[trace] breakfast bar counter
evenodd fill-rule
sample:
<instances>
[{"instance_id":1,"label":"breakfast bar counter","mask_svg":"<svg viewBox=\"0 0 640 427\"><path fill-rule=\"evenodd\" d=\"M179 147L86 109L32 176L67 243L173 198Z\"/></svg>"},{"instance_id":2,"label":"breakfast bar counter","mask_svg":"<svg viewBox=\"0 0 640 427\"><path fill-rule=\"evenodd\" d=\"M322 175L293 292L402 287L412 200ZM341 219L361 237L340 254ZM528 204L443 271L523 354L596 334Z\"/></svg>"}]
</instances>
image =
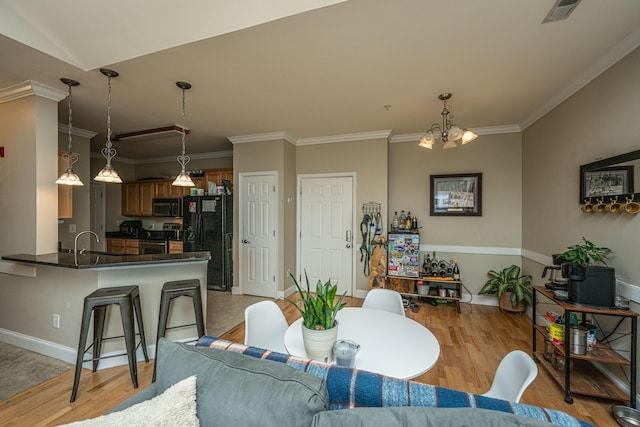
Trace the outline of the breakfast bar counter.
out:
<instances>
[{"instance_id":1,"label":"breakfast bar counter","mask_svg":"<svg viewBox=\"0 0 640 427\"><path fill-rule=\"evenodd\" d=\"M3 255L0 264L0 273L10 276L0 288L0 300L12 302L5 305L0 315L4 326L0 333L0 340L21 347L73 363L75 362L85 297L100 288L137 285L139 289L146 340L150 357L154 356L161 292L164 283L179 280L198 279L201 284L203 310L206 314L207 296L207 266L210 256L208 251L176 254L121 255L90 251L74 253L62 251L37 255L23 254ZM195 319L191 298L177 298L171 302L169 326L192 324ZM117 304L108 310L104 336L122 336L122 323ZM199 338L194 326L167 331L167 339L185 341ZM103 354L119 355L124 348L124 339L104 342ZM98 369L127 364L125 355L101 360ZM143 360L142 353L138 348L138 360Z\"/></svg>"},{"instance_id":2,"label":"breakfast bar counter","mask_svg":"<svg viewBox=\"0 0 640 427\"><path fill-rule=\"evenodd\" d=\"M210 258L210 252L188 252L176 254L159 254L131 255L113 254L102 252L95 252L91 251L74 254L73 250L39 255L21 254L1 256L3 260L11 261L36 265L43 265L59 267L80 269L91 268L132 267L132 266L141 265L147 266L156 264L177 263L201 261L208 261Z\"/></svg>"}]
</instances>

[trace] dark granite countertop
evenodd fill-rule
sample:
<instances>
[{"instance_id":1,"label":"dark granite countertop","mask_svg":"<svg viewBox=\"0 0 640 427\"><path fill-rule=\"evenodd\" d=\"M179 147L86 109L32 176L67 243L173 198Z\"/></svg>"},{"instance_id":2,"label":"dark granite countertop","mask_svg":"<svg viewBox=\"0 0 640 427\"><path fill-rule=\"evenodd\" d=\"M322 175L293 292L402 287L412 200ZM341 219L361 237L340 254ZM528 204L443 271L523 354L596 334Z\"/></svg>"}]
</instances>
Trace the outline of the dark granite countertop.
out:
<instances>
[{"instance_id":1,"label":"dark granite countertop","mask_svg":"<svg viewBox=\"0 0 640 427\"><path fill-rule=\"evenodd\" d=\"M162 254L128 255L112 254L101 252L96 252L88 251L83 254L78 253L76 257L73 253L65 252L60 252L38 255L23 254L9 255L2 256L2 260L12 261L34 265L43 265L67 268L80 269L114 267L124 267L138 265L157 265L171 263L177 263L201 261L206 261L210 259L210 254L208 251L198 252L188 252L176 254Z\"/></svg>"}]
</instances>

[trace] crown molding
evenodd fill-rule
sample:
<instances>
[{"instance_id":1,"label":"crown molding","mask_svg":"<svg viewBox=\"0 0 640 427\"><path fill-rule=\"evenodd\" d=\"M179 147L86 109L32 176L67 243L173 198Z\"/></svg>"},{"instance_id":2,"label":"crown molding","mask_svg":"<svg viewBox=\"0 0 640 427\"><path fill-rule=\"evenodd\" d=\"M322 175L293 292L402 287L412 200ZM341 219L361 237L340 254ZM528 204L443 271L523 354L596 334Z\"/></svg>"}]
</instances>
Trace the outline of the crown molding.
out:
<instances>
[{"instance_id":1,"label":"crown molding","mask_svg":"<svg viewBox=\"0 0 640 427\"><path fill-rule=\"evenodd\" d=\"M255 134L227 137L228 140L233 144L237 144L257 142L261 142L277 140L284 140L291 143L295 145L296 141L296 138L286 131L278 131L267 133Z\"/></svg>"},{"instance_id":2,"label":"crown molding","mask_svg":"<svg viewBox=\"0 0 640 427\"><path fill-rule=\"evenodd\" d=\"M116 160L111 160L127 164L131 164L135 165L144 164L163 163L176 162L176 156L169 156L140 159L134 159L118 156ZM189 154L190 160L195 160L219 158L229 157L233 157L233 151L229 150L224 151ZM104 159L101 153L91 152L89 157L97 159Z\"/></svg>"},{"instance_id":3,"label":"crown molding","mask_svg":"<svg viewBox=\"0 0 640 427\"><path fill-rule=\"evenodd\" d=\"M478 135L490 135L512 133L519 133L522 131L519 125L515 124L508 125L492 126L487 127L471 128L469 129ZM411 142L415 142L419 141L424 134L422 131L421 133L394 135L390 138L390 143Z\"/></svg>"},{"instance_id":4,"label":"crown molding","mask_svg":"<svg viewBox=\"0 0 640 427\"><path fill-rule=\"evenodd\" d=\"M131 164L135 165L136 163L136 159L126 158L118 155L117 160L112 159L112 162L118 162L126 164ZM91 151L89 157L92 158L105 160L104 156L100 153L92 152Z\"/></svg>"},{"instance_id":5,"label":"crown molding","mask_svg":"<svg viewBox=\"0 0 640 427\"><path fill-rule=\"evenodd\" d=\"M345 142L348 142L377 139L388 139L391 134L392 130L382 130L378 131L375 131L347 134L329 136L301 138L297 140L296 146L321 144Z\"/></svg>"},{"instance_id":6,"label":"crown molding","mask_svg":"<svg viewBox=\"0 0 640 427\"><path fill-rule=\"evenodd\" d=\"M573 79L571 84L558 91L555 96L550 99L522 122L521 127L523 130L527 128L581 89L634 50L640 45L640 28L627 36L618 44L608 51L597 61L580 74Z\"/></svg>"},{"instance_id":7,"label":"crown molding","mask_svg":"<svg viewBox=\"0 0 640 427\"><path fill-rule=\"evenodd\" d=\"M231 157L233 156L233 150L227 150L225 151L198 153L188 154L190 160L197 160L218 158ZM142 164L163 163L176 162L176 156L167 156L163 157L149 158L134 160L134 164Z\"/></svg>"},{"instance_id":8,"label":"crown molding","mask_svg":"<svg viewBox=\"0 0 640 427\"><path fill-rule=\"evenodd\" d=\"M71 133L72 135L89 139L91 139L97 135L97 132L95 132L72 126ZM68 128L68 124L64 124L58 123L58 132L61 133L68 134L69 130Z\"/></svg>"},{"instance_id":9,"label":"crown molding","mask_svg":"<svg viewBox=\"0 0 640 427\"><path fill-rule=\"evenodd\" d=\"M0 103L5 103L29 96L34 95L38 96L58 102L67 97L67 93L58 89L30 80L28 80L23 82L9 86L0 90Z\"/></svg>"}]
</instances>

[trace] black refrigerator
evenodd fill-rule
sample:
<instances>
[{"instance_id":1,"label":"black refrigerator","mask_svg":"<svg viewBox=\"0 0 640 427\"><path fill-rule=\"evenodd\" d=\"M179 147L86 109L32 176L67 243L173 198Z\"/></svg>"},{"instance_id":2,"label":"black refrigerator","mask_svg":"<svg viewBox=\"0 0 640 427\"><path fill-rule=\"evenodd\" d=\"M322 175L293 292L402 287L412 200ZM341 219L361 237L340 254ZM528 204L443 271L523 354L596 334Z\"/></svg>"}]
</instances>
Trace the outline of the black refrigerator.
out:
<instances>
[{"instance_id":1,"label":"black refrigerator","mask_svg":"<svg viewBox=\"0 0 640 427\"><path fill-rule=\"evenodd\" d=\"M207 290L230 291L232 286L232 250L233 228L233 195L195 196L189 196L183 197L183 252L210 251L211 257L207 269Z\"/></svg>"}]
</instances>

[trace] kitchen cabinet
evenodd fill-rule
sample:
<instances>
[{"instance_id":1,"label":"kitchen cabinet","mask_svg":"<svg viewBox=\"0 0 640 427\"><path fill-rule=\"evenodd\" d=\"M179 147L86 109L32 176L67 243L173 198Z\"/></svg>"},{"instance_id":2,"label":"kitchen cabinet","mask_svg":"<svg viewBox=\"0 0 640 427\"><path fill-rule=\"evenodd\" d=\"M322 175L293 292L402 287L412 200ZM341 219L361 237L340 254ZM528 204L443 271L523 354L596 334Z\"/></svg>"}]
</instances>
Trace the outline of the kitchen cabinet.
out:
<instances>
[{"instance_id":1,"label":"kitchen cabinet","mask_svg":"<svg viewBox=\"0 0 640 427\"><path fill-rule=\"evenodd\" d=\"M213 169L205 170L206 183L207 187L204 191L208 191L208 184L214 182L216 186L221 186L223 179L233 182L233 169L229 168L225 168L223 169Z\"/></svg>"},{"instance_id":2,"label":"kitchen cabinet","mask_svg":"<svg viewBox=\"0 0 640 427\"><path fill-rule=\"evenodd\" d=\"M121 214L124 216L137 216L140 214L139 203L140 205L139 196L139 184L136 182L124 182L121 187L122 195Z\"/></svg>"},{"instance_id":3,"label":"kitchen cabinet","mask_svg":"<svg viewBox=\"0 0 640 427\"><path fill-rule=\"evenodd\" d=\"M152 216L153 212L152 205L152 201L154 197L155 186L154 182L149 181L147 182L139 182L139 216Z\"/></svg>"},{"instance_id":4,"label":"kitchen cabinet","mask_svg":"<svg viewBox=\"0 0 640 427\"><path fill-rule=\"evenodd\" d=\"M543 286L534 286L534 297L532 301L533 316L532 327L532 348L534 360L540 363L565 392L565 402L572 403L571 393L574 393L613 400L628 402L631 407L636 408L636 382L637 320L639 314L630 310L623 310L574 305L566 301L556 300L553 291L549 291ZM630 361L616 351L610 348L606 341L599 340L593 349L581 355L575 354L568 350L572 348L571 341L572 337L570 320L572 312L581 316L581 322L585 323L587 314L618 317L622 321L627 319L631 320L630 347ZM565 326L565 343L560 343L551 342L546 326L536 324L538 297L543 297L564 310ZM610 380L590 363L591 361L630 367L630 391L628 396ZM545 345L552 345L556 354L564 358L564 370L559 370L554 367L551 362L544 358L544 353L536 351L537 340L540 336L544 339Z\"/></svg>"},{"instance_id":5,"label":"kitchen cabinet","mask_svg":"<svg viewBox=\"0 0 640 427\"><path fill-rule=\"evenodd\" d=\"M156 187L154 181L145 181L143 182L125 182L122 186L122 195L121 214L124 216L152 216L152 201L155 196Z\"/></svg>"},{"instance_id":6,"label":"kitchen cabinet","mask_svg":"<svg viewBox=\"0 0 640 427\"><path fill-rule=\"evenodd\" d=\"M130 254L135 255L139 254L139 242L137 239L115 238L107 238L107 252L115 254Z\"/></svg>"},{"instance_id":7,"label":"kitchen cabinet","mask_svg":"<svg viewBox=\"0 0 640 427\"><path fill-rule=\"evenodd\" d=\"M183 253L183 242L181 241L176 241L170 240L169 243L169 252L170 254L177 253Z\"/></svg>"},{"instance_id":8,"label":"kitchen cabinet","mask_svg":"<svg viewBox=\"0 0 640 427\"><path fill-rule=\"evenodd\" d=\"M58 185L58 219L65 219L72 218L73 214L72 207L73 209L73 186L65 185ZM68 164L66 159L62 158L61 154L67 152L59 152L58 157L58 176L62 175L67 170Z\"/></svg>"},{"instance_id":9,"label":"kitchen cabinet","mask_svg":"<svg viewBox=\"0 0 640 427\"><path fill-rule=\"evenodd\" d=\"M233 169L228 168L226 169L215 169L205 170L205 176L197 177L191 177L196 187L181 187L172 185L173 179L147 180L123 183L122 188L122 192L121 215L137 217L153 215L152 206L152 202L154 198L181 198L189 195L192 188L202 189L208 193L208 182L214 182L220 186L224 178L232 182L233 176ZM67 189L70 193L71 188ZM64 169L66 171L66 162Z\"/></svg>"},{"instance_id":10,"label":"kitchen cabinet","mask_svg":"<svg viewBox=\"0 0 640 427\"><path fill-rule=\"evenodd\" d=\"M160 180L156 181L153 181L154 189L154 198L168 198L172 197L171 194L171 188L172 186L170 181L166 180Z\"/></svg>"}]
</instances>

